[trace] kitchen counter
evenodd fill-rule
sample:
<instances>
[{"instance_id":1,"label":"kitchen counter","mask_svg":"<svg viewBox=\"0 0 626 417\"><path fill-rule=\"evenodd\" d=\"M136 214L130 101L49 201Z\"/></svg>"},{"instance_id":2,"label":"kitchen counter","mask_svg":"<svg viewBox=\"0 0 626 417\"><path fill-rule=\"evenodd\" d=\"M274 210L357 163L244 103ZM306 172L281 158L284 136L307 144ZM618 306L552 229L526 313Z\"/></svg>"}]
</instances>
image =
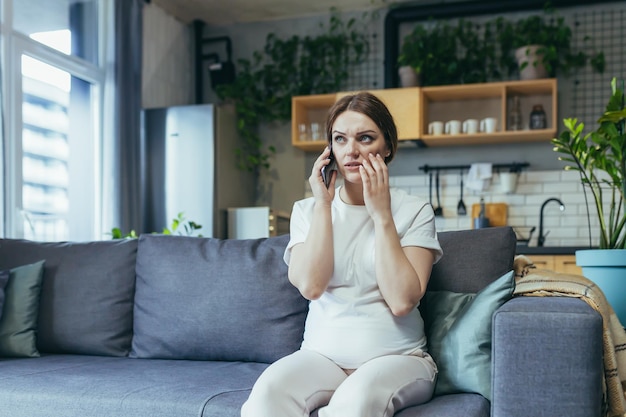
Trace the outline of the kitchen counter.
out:
<instances>
[{"instance_id":1,"label":"kitchen counter","mask_svg":"<svg viewBox=\"0 0 626 417\"><path fill-rule=\"evenodd\" d=\"M533 246L529 247L529 246L518 245L516 249L516 254L533 255L574 255L577 250L581 250L590 249L589 247L584 246L563 246L559 247L555 246L547 246L541 247Z\"/></svg>"}]
</instances>

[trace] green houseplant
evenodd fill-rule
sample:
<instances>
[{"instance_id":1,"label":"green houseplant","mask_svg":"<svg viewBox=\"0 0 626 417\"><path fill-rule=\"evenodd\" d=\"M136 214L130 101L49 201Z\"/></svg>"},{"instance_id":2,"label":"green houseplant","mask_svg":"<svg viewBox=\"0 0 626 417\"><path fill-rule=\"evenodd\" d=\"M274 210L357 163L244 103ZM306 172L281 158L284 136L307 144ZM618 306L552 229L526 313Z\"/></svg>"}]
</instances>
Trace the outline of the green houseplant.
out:
<instances>
[{"instance_id":1,"label":"green houseplant","mask_svg":"<svg viewBox=\"0 0 626 417\"><path fill-rule=\"evenodd\" d=\"M298 95L320 94L339 91L349 77L349 72L352 67L364 62L369 52L369 38L360 29L359 21L353 18L345 21L332 8L329 25L320 24L321 34L314 36L292 36L286 39L281 39L273 33L267 35L264 49L254 52L252 59L238 59L238 71L234 83L219 85L217 93L221 99L234 101L238 120L237 129L243 141L237 152L238 167L243 170L255 172L270 168L270 157L276 152L273 147L264 145L258 131L260 123L287 122L291 117L291 97Z\"/></svg>"},{"instance_id":2,"label":"green houseplant","mask_svg":"<svg viewBox=\"0 0 626 417\"><path fill-rule=\"evenodd\" d=\"M488 22L483 28L476 24L461 18L455 26L445 21L430 21L424 24L417 24L410 33L404 37L397 63L399 67L411 67L417 74L421 85L426 86L483 82L499 75L498 63L496 59L496 48L494 40L495 34L492 30L492 23Z\"/></svg>"},{"instance_id":3,"label":"green houseplant","mask_svg":"<svg viewBox=\"0 0 626 417\"><path fill-rule=\"evenodd\" d=\"M169 228L162 228L161 234L170 235L193 236L202 237L202 235L196 233L203 227L192 220L187 220L183 212L178 213L176 218L172 219L172 222ZM123 233L121 229L115 226L111 231L112 239L139 238L137 233L134 229L127 233Z\"/></svg>"},{"instance_id":4,"label":"green houseplant","mask_svg":"<svg viewBox=\"0 0 626 417\"><path fill-rule=\"evenodd\" d=\"M583 185L586 201L588 190L591 194L599 227L599 244L597 250L581 250L576 252L577 264L582 267L583 275L595 282L603 291L616 312L622 323L626 323L626 304L623 302L626 290L626 220L626 107L624 101L624 82L618 87L615 77L611 82L612 94L604 112L598 120L598 127L589 133L583 134L584 124L576 119L569 118L564 120L566 130L553 140L554 150L564 155L558 158L567 163L564 169L578 171ZM589 223L590 245L591 247L591 220Z\"/></svg>"},{"instance_id":5,"label":"green houseplant","mask_svg":"<svg viewBox=\"0 0 626 417\"><path fill-rule=\"evenodd\" d=\"M496 30L501 59L500 65L511 74L519 70L522 79L533 77L525 75L528 70L544 68L545 72L538 77L554 76L558 73L569 76L573 70L581 68L590 63L593 70L600 73L604 72L605 60L604 55L601 51L589 54L581 50L575 50L572 46L572 30L566 23L563 17L556 16L554 10L547 4L542 15L534 15L514 21L508 20L502 17L495 19L494 23ZM585 41L590 39L586 36Z\"/></svg>"},{"instance_id":6,"label":"green houseplant","mask_svg":"<svg viewBox=\"0 0 626 417\"><path fill-rule=\"evenodd\" d=\"M417 24L409 34L404 37L397 64L401 67L411 67L417 76L417 85L436 85L440 79L446 80L456 78L457 62L448 58L456 54L456 43L452 27L445 23L439 22L425 24Z\"/></svg>"},{"instance_id":7,"label":"green houseplant","mask_svg":"<svg viewBox=\"0 0 626 417\"><path fill-rule=\"evenodd\" d=\"M626 184L624 180L626 176L626 112L623 89L618 88L615 77L612 82L612 95L605 111L598 121L599 126L588 134L583 134L585 125L574 118L563 119L567 130L561 133L559 137L553 139L554 150L564 155L558 158L568 163L564 169L578 171L586 192L590 190L595 205L600 231L599 249L626 249Z\"/></svg>"}]
</instances>

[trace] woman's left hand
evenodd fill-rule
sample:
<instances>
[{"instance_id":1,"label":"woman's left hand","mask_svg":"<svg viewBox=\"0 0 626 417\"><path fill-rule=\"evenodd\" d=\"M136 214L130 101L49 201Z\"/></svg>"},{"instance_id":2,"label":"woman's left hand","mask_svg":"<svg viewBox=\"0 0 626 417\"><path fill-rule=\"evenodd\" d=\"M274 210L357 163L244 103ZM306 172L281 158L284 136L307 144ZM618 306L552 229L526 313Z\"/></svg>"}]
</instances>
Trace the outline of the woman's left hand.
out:
<instances>
[{"instance_id":1,"label":"woman's left hand","mask_svg":"<svg viewBox=\"0 0 626 417\"><path fill-rule=\"evenodd\" d=\"M377 216L383 216L390 213L390 197L388 168L380 154L375 155L369 154L367 159L363 161L360 171L363 187L364 202L369 214L373 219Z\"/></svg>"}]
</instances>

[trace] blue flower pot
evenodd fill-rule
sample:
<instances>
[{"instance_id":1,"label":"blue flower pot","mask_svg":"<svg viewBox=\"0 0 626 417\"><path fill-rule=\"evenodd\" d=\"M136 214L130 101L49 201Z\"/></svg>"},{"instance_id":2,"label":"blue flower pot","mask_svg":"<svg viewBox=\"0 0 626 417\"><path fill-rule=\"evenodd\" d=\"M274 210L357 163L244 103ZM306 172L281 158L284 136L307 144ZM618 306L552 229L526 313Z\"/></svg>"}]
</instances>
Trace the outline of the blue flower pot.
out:
<instances>
[{"instance_id":1,"label":"blue flower pot","mask_svg":"<svg viewBox=\"0 0 626 417\"><path fill-rule=\"evenodd\" d=\"M616 313L622 325L626 325L626 249L599 249L595 250L582 250L576 251L576 264L582 268L583 275L595 283L602 291Z\"/></svg>"}]
</instances>

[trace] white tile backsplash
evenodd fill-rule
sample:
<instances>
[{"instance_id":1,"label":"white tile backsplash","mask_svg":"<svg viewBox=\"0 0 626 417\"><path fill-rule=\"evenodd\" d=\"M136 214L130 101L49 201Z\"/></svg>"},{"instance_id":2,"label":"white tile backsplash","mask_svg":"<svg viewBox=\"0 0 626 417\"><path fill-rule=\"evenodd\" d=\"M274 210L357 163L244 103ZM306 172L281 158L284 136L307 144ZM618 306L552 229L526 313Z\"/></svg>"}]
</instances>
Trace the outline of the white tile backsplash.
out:
<instances>
[{"instance_id":1,"label":"white tile backsplash","mask_svg":"<svg viewBox=\"0 0 626 417\"><path fill-rule=\"evenodd\" d=\"M558 171L542 171L522 172L518 178L518 183L514 193L505 195L500 188L499 175L494 173L490 186L483 194L486 202L503 202L508 204L508 224L512 226L537 226L530 244L535 247L539 229L540 207L546 199L553 197L559 198L565 204L565 210L560 212L558 203L552 201L544 208L544 232L549 231L545 242L545 246L583 246L589 244L589 236L587 224L587 210L578 172ZM440 193L444 216L436 219L437 231L444 231L468 229L472 227L471 212L472 204L479 203L480 194L464 189L464 200L468 213L465 217L457 215L457 206L459 199L460 185L458 172L451 173L441 172L440 177L441 189ZM389 179L391 185L405 190L410 193L428 198L428 175L396 176ZM597 245L598 237L596 230L597 222L592 211L592 244ZM433 185L433 204L436 204L435 190Z\"/></svg>"},{"instance_id":2,"label":"white tile backsplash","mask_svg":"<svg viewBox=\"0 0 626 417\"><path fill-rule=\"evenodd\" d=\"M536 226L530 245L535 247L539 230L539 220L541 205L549 198L556 197L565 204L565 210L561 211L557 202L551 202L544 207L544 233L548 232L544 246L585 246L589 244L589 235L586 203L578 173L563 171L534 171L519 173L517 186L514 193L506 194L501 191L498 172L494 172L490 186L482 195L487 203L508 203L508 224L512 226ZM472 228L471 210L473 204L479 204L481 194L464 188L463 199L467 209L467 216L458 216L457 210L460 194L460 180L458 172L448 173L442 171L440 175L440 199L444 216L436 218L437 231L463 230ZM390 185L404 190L411 194L429 198L429 177L426 173L419 175L397 176L390 177ZM591 205L591 222L592 244L597 245L599 240L597 231L598 221L595 217L595 208ZM432 204L437 206L435 181L433 176ZM307 196L312 195L307 187Z\"/></svg>"}]
</instances>

